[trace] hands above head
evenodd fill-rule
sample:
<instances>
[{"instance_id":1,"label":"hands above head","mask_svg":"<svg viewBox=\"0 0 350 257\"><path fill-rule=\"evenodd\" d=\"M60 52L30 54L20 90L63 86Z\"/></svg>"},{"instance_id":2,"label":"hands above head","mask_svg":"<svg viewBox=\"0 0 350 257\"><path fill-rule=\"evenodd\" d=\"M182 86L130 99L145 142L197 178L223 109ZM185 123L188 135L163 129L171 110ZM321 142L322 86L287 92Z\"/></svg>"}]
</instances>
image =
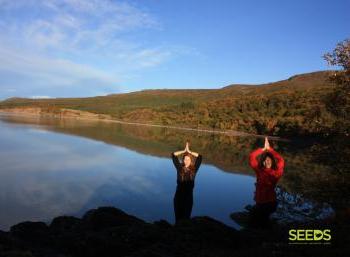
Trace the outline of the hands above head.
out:
<instances>
[{"instance_id":1,"label":"hands above head","mask_svg":"<svg viewBox=\"0 0 350 257\"><path fill-rule=\"evenodd\" d=\"M189 148L189 143L187 140L185 150L183 151L187 152L196 157L198 157L199 154L196 152L191 151Z\"/></svg>"},{"instance_id":2,"label":"hands above head","mask_svg":"<svg viewBox=\"0 0 350 257\"><path fill-rule=\"evenodd\" d=\"M265 141L263 151L267 151L270 150L270 145L268 139L268 137L265 137Z\"/></svg>"},{"instance_id":3,"label":"hands above head","mask_svg":"<svg viewBox=\"0 0 350 257\"><path fill-rule=\"evenodd\" d=\"M187 140L186 145L184 150L180 150L173 153L177 156L183 154L187 152L192 154L192 153L189 149L189 143Z\"/></svg>"},{"instance_id":4,"label":"hands above head","mask_svg":"<svg viewBox=\"0 0 350 257\"><path fill-rule=\"evenodd\" d=\"M187 140L186 145L184 151L187 152L191 153L189 152L191 152L189 148L189 143Z\"/></svg>"},{"instance_id":5,"label":"hands above head","mask_svg":"<svg viewBox=\"0 0 350 257\"><path fill-rule=\"evenodd\" d=\"M198 157L199 154L190 150L189 147L189 143L187 140L185 148L186 149L174 152L174 155L178 156L178 155L186 153L186 152L191 154L196 157Z\"/></svg>"}]
</instances>

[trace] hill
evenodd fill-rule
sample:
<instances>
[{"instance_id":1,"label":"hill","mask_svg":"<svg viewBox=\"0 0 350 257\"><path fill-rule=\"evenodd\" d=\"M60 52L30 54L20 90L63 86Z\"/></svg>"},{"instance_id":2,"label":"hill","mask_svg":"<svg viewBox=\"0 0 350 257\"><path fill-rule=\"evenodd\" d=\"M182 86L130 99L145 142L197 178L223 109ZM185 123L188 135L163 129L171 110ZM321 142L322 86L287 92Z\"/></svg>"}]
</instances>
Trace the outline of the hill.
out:
<instances>
[{"instance_id":1,"label":"hill","mask_svg":"<svg viewBox=\"0 0 350 257\"><path fill-rule=\"evenodd\" d=\"M75 98L34 99L13 97L0 102L0 109L18 107L16 108L38 107L45 112L59 112L63 109L71 109L106 115L118 120L167 125L174 125L198 128L207 128L237 130L251 133L290 136L295 135L320 133L320 123L323 127L333 122L322 103L322 97L331 90L332 86L328 80L331 71L320 71L311 73L297 75L281 81L259 85L231 85L218 89L166 89L148 90L103 96Z\"/></svg>"}]
</instances>

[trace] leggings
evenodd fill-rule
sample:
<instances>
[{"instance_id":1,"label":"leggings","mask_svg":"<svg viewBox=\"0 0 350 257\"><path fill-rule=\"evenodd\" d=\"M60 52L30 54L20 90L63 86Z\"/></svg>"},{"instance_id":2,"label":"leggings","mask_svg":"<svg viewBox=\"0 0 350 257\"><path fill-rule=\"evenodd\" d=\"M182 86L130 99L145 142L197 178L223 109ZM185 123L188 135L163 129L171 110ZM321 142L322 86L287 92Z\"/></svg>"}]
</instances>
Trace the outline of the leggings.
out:
<instances>
[{"instance_id":1,"label":"leggings","mask_svg":"<svg viewBox=\"0 0 350 257\"><path fill-rule=\"evenodd\" d=\"M180 220L186 219L190 219L193 205L193 188L191 187L177 187L177 189L174 198L174 205L175 219L177 223Z\"/></svg>"},{"instance_id":2,"label":"leggings","mask_svg":"<svg viewBox=\"0 0 350 257\"><path fill-rule=\"evenodd\" d=\"M259 203L254 206L251 212L251 216L252 220L255 225L266 226L268 226L270 222L270 218L269 220L271 214L276 211L277 207L277 201L273 201L275 202L261 203Z\"/></svg>"}]
</instances>

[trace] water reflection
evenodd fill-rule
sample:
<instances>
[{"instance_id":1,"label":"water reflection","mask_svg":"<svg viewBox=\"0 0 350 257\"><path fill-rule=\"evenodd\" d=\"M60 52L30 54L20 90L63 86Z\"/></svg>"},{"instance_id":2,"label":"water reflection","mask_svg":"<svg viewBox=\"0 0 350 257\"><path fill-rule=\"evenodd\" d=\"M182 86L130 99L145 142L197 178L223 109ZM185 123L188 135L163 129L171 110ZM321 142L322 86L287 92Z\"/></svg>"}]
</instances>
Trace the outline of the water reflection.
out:
<instances>
[{"instance_id":1,"label":"water reflection","mask_svg":"<svg viewBox=\"0 0 350 257\"><path fill-rule=\"evenodd\" d=\"M90 139L52 132L48 130L37 130L32 127L19 124L0 122L0 159L1 163L0 178L1 183L0 192L0 229L6 230L12 225L24 220L49 220L58 215L80 215L89 209L107 205L116 206L130 213L148 221L164 219L174 223L173 195L175 188L174 182L177 178L173 165L168 153L167 157L148 155L120 146L112 145ZM193 215L209 215L233 226L234 224L227 215L233 208L238 210L250 201L253 184L251 177L223 172L215 166L204 164L197 178L199 186L194 189L196 197L196 204L193 209ZM215 190L216 195L219 199L211 197L214 190L212 182L215 177L215 186L219 186L221 190ZM243 187L246 192L238 201L234 200ZM216 204L217 209L212 208Z\"/></svg>"},{"instance_id":2,"label":"water reflection","mask_svg":"<svg viewBox=\"0 0 350 257\"><path fill-rule=\"evenodd\" d=\"M11 115L0 115L0 119L6 123L32 126L38 128L62 133L72 135L93 139L107 143L124 147L135 151L144 154L168 158L170 152L183 146L184 142L191 138L191 146L201 152L208 151L206 158L206 162L214 165L224 171L233 173L250 174L254 174L249 167L247 161L248 151L257 144L257 139L252 137L245 137L239 136L231 137L219 134L210 134L202 132L197 132L174 130L170 129L127 125L97 121L80 120L70 119L56 119L48 117L27 117Z\"/></svg>"},{"instance_id":3,"label":"water reflection","mask_svg":"<svg viewBox=\"0 0 350 257\"><path fill-rule=\"evenodd\" d=\"M206 153L200 171L196 177L196 185L193 189L195 200L192 211L192 216L207 215L222 221L229 225L235 226L228 213L242 211L246 205L253 205L254 185L255 180L254 173L248 165L248 154L263 143L262 139L251 137L231 137L224 135L213 135L200 132L184 132L160 128L151 128L123 125L114 123L98 122L69 119L58 119L39 117L20 117L0 115L0 182L0 229L8 229L10 225L26 220L50 220L55 216L64 214L71 215L80 215L89 209L105 205L117 206L132 214L149 221L164 219L174 223L174 196L176 175L169 153L183 147L183 143L190 138L192 148L201 153ZM281 153L286 161L285 173L279 183L289 194L303 196L306 200L308 195L315 196L335 196L329 200L345 199L336 194L335 188L324 187L329 178L336 178L329 167L311 160L315 159L306 148L296 150L291 144L274 140L273 147ZM323 198L318 198L319 203L325 202ZM275 214L280 212L280 204Z\"/></svg>"}]
</instances>

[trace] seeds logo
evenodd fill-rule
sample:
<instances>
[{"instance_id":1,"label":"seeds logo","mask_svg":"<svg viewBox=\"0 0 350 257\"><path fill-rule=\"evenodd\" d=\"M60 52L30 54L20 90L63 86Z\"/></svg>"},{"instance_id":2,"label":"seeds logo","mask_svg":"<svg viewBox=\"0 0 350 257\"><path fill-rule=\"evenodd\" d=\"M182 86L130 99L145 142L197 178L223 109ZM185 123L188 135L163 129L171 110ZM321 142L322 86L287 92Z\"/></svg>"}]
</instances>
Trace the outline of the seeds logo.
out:
<instances>
[{"instance_id":1,"label":"seeds logo","mask_svg":"<svg viewBox=\"0 0 350 257\"><path fill-rule=\"evenodd\" d=\"M331 238L331 230L329 229L320 230L318 229L290 229L289 232L289 244L330 244Z\"/></svg>"}]
</instances>

